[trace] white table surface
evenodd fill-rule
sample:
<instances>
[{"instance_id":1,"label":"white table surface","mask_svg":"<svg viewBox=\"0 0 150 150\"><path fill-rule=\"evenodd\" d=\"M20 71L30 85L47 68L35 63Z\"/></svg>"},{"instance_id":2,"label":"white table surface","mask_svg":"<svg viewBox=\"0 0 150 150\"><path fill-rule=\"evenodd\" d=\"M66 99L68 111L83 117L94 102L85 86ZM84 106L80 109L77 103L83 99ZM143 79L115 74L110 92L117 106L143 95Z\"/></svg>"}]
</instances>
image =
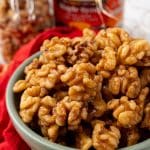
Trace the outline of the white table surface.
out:
<instances>
[{"instance_id":1,"label":"white table surface","mask_svg":"<svg viewBox=\"0 0 150 150\"><path fill-rule=\"evenodd\" d=\"M123 27L131 34L136 37L139 37L148 39L150 42L150 0L123 0L125 1L124 18ZM0 63L4 63L3 58L2 60L1 52L0 54Z\"/></svg>"}]
</instances>

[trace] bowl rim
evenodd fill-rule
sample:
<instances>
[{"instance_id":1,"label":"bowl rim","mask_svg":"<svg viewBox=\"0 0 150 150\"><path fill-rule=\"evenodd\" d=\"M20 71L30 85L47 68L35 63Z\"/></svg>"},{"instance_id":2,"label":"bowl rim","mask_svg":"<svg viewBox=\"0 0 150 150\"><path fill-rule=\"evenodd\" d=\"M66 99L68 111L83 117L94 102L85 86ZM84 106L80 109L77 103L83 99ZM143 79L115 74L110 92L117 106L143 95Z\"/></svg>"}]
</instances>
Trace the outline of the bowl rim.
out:
<instances>
[{"instance_id":1,"label":"bowl rim","mask_svg":"<svg viewBox=\"0 0 150 150\"><path fill-rule=\"evenodd\" d=\"M66 150L75 150L77 149L73 148L65 146L52 142L47 139L46 139L35 132L26 125L21 119L17 111L14 106L13 96L14 94L12 89L14 84L18 79L18 75L21 75L23 70L24 70L25 66L29 64L35 58L39 57L41 53L42 52L37 52L21 63L18 67L14 72L9 80L8 85L7 83L6 94L6 107L11 120L12 120L14 127L15 127L19 128L22 133L27 137L34 140L35 142L40 144L49 148L52 148L56 150L61 150L59 149ZM140 150L148 147L145 146L149 145L150 147L150 139L148 139L146 140L141 142L134 145L118 149L121 150L128 150L132 149L133 150L137 150L137 148ZM19 135L18 131L17 132Z\"/></svg>"}]
</instances>

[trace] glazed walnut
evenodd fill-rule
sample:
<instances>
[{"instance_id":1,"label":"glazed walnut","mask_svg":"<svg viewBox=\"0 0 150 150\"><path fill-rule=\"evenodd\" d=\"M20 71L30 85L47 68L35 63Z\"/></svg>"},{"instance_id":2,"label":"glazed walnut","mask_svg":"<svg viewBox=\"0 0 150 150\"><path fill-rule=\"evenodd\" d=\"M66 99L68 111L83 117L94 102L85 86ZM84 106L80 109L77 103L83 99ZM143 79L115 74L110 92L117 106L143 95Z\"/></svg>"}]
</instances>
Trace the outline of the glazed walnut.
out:
<instances>
[{"instance_id":1,"label":"glazed walnut","mask_svg":"<svg viewBox=\"0 0 150 150\"><path fill-rule=\"evenodd\" d=\"M65 126L67 122L68 126L68 129L73 130L77 129L82 119L85 120L86 120L87 116L87 112L86 107L83 107L83 103L78 101L73 101L67 96L65 97L59 102L58 102L56 107L55 110L56 120L56 124L60 126Z\"/></svg>"},{"instance_id":2,"label":"glazed walnut","mask_svg":"<svg viewBox=\"0 0 150 150\"><path fill-rule=\"evenodd\" d=\"M150 47L149 43L145 40L137 39L135 39L130 42L126 42L121 45L118 50L117 55L118 61L120 64L129 65L133 65L137 63L146 57L149 57L150 56L149 51L150 51Z\"/></svg>"},{"instance_id":3,"label":"glazed walnut","mask_svg":"<svg viewBox=\"0 0 150 150\"><path fill-rule=\"evenodd\" d=\"M116 69L114 74L109 78L108 88L111 93L115 95L117 95L121 93L124 94L130 98L135 98L139 95L141 88L141 83L140 79L138 75L138 70L134 67L127 67L120 65L118 69Z\"/></svg>"},{"instance_id":4,"label":"glazed walnut","mask_svg":"<svg viewBox=\"0 0 150 150\"><path fill-rule=\"evenodd\" d=\"M28 91L28 89L24 91L21 97L20 105L20 109L19 113L22 119L25 123L30 123L32 121L33 117L37 111L40 105L39 91L35 89L34 88L34 92L33 97Z\"/></svg>"},{"instance_id":5,"label":"glazed walnut","mask_svg":"<svg viewBox=\"0 0 150 150\"><path fill-rule=\"evenodd\" d=\"M81 63L85 63L89 61L93 56L94 58L94 55L96 52L97 51L95 43L91 41L83 41L81 40L77 42L78 43L73 44L73 48L71 47L70 46L67 50L67 62L70 64ZM74 40L73 42L77 39L72 39Z\"/></svg>"},{"instance_id":6,"label":"glazed walnut","mask_svg":"<svg viewBox=\"0 0 150 150\"><path fill-rule=\"evenodd\" d=\"M95 38L96 43L98 44L98 48L101 49L105 48L106 47L111 47L116 50L117 50L117 49L121 44L122 46L122 43L130 41L131 39L128 33L122 29L120 28L107 28L109 29L99 31Z\"/></svg>"},{"instance_id":7,"label":"glazed walnut","mask_svg":"<svg viewBox=\"0 0 150 150\"><path fill-rule=\"evenodd\" d=\"M45 88L49 90L50 89L52 89L59 80L60 75L66 71L66 67L63 65L57 65L53 62L52 64L52 62L48 64L44 64L40 67L42 68L34 69L32 69L27 73L26 80L29 84L30 85L39 85L43 88Z\"/></svg>"},{"instance_id":8,"label":"glazed walnut","mask_svg":"<svg viewBox=\"0 0 150 150\"><path fill-rule=\"evenodd\" d=\"M24 80L20 80L16 82L13 88L13 90L16 94L17 93L24 91L27 87L27 82Z\"/></svg>"},{"instance_id":9,"label":"glazed walnut","mask_svg":"<svg viewBox=\"0 0 150 150\"><path fill-rule=\"evenodd\" d=\"M45 96L45 97L41 99L38 114L39 121L38 122L41 127L41 130L44 136L48 137L50 140L55 141L57 137L58 133L58 131L59 127L55 124L55 118L56 118L54 114L53 113L53 107L57 106L56 105L56 99L49 96Z\"/></svg>"},{"instance_id":10,"label":"glazed walnut","mask_svg":"<svg viewBox=\"0 0 150 150\"><path fill-rule=\"evenodd\" d=\"M109 47L107 47L103 50L102 54L102 58L98 61L100 62L96 65L96 70L100 72L104 78L106 78L110 77L110 71L113 71L115 68L117 63L116 58L116 53L113 48Z\"/></svg>"},{"instance_id":11,"label":"glazed walnut","mask_svg":"<svg viewBox=\"0 0 150 150\"><path fill-rule=\"evenodd\" d=\"M114 99L108 102L107 104L107 108L111 110L113 110L113 117L117 119L118 125L126 128L131 127L139 123L142 119L143 114L144 104L146 97L147 96L149 92L149 88L145 87L147 88L142 89L140 94L138 98L134 100L129 100L129 99L127 96L123 96L119 99Z\"/></svg>"},{"instance_id":12,"label":"glazed walnut","mask_svg":"<svg viewBox=\"0 0 150 150\"><path fill-rule=\"evenodd\" d=\"M144 109L144 121L143 119L141 127L144 128L148 128L150 131L150 103L148 103Z\"/></svg>"},{"instance_id":13,"label":"glazed walnut","mask_svg":"<svg viewBox=\"0 0 150 150\"><path fill-rule=\"evenodd\" d=\"M81 132L81 131L77 134L76 141L76 147L80 149L81 150L87 150L91 148L92 146L92 139L86 134L84 130Z\"/></svg>"},{"instance_id":14,"label":"glazed walnut","mask_svg":"<svg viewBox=\"0 0 150 150\"><path fill-rule=\"evenodd\" d=\"M120 136L121 138L120 132L118 128L114 126L110 126L108 130L105 126L105 123L102 121L96 121L93 126L94 126L93 132L92 135L93 147L98 150L114 150L118 147Z\"/></svg>"},{"instance_id":15,"label":"glazed walnut","mask_svg":"<svg viewBox=\"0 0 150 150\"><path fill-rule=\"evenodd\" d=\"M70 68L62 75L61 76L61 81L69 86L69 90L68 93L71 99L74 100L82 100L82 101L90 99L92 97L96 96L96 89L97 89L99 84L102 80L102 77L100 75L96 75L96 70L95 66L90 63L80 63L82 64L77 64Z\"/></svg>"}]
</instances>

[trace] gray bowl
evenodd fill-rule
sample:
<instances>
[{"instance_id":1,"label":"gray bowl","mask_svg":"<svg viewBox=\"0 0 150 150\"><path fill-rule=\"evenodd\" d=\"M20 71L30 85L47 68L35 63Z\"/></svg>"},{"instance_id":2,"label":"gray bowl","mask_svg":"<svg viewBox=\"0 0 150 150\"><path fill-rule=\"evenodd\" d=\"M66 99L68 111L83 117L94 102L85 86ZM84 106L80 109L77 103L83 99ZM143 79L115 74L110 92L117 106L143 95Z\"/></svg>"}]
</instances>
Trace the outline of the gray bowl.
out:
<instances>
[{"instance_id":1,"label":"gray bowl","mask_svg":"<svg viewBox=\"0 0 150 150\"><path fill-rule=\"evenodd\" d=\"M36 133L32 130L25 124L23 122L20 117L18 113L18 110L19 100L16 99L16 95L13 92L13 86L17 80L18 81L23 75L23 74L25 66L29 64L33 59L34 58L39 57L40 53L41 52L39 52L35 54L21 64L14 73L9 81L7 88L6 95L6 104L7 108L11 121L12 121L15 128L18 133L22 138L31 148L31 149L38 150L74 150L76 149L60 145L49 141ZM150 150L150 139L148 139L146 140L133 146L119 149L121 150Z\"/></svg>"}]
</instances>

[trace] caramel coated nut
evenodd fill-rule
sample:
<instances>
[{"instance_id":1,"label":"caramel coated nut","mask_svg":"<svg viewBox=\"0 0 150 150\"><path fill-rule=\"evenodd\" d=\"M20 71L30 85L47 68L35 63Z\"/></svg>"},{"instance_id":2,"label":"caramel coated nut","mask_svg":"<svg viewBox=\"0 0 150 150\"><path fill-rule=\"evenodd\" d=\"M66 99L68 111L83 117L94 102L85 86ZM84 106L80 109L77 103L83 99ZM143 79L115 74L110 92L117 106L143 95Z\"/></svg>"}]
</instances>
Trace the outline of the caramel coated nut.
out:
<instances>
[{"instance_id":1,"label":"caramel coated nut","mask_svg":"<svg viewBox=\"0 0 150 150\"><path fill-rule=\"evenodd\" d=\"M17 93L19 93L23 91L27 88L27 82L24 80L20 80L16 82L13 88L13 91Z\"/></svg>"},{"instance_id":2,"label":"caramel coated nut","mask_svg":"<svg viewBox=\"0 0 150 150\"><path fill-rule=\"evenodd\" d=\"M93 132L92 135L93 147L98 150L98 149L103 150L107 149L108 150L113 150L117 148L118 146L119 141L120 137L121 137L120 132L118 128L114 126L110 126L110 128L108 129L105 128L105 123L101 121L97 121L95 125L94 126Z\"/></svg>"},{"instance_id":3,"label":"caramel coated nut","mask_svg":"<svg viewBox=\"0 0 150 150\"><path fill-rule=\"evenodd\" d=\"M93 31L89 29L85 29L81 37L68 38L66 37L55 37L45 40L40 49L42 52L39 58L35 58L24 70L25 76L24 78L16 82L13 88L14 93L21 94L20 100L19 113L23 121L28 124L34 130L36 125L41 131L41 135L53 142L76 148L83 150L95 149L96 150L114 150L120 148L122 145L127 146L133 145L144 140L143 133L147 132L148 133L150 129L150 108L149 99L150 95L149 91L150 87L150 71L148 67L150 52L149 44L146 40L131 38L127 32L120 28L116 27L99 31L97 34ZM24 28L24 32L29 29Z\"/></svg>"},{"instance_id":4,"label":"caramel coated nut","mask_svg":"<svg viewBox=\"0 0 150 150\"><path fill-rule=\"evenodd\" d=\"M149 43L146 40L136 39L128 43L128 42L125 43L119 47L117 55L118 61L122 64L129 65L133 65L137 63L139 62L137 61L142 61L143 58L147 56L148 51L150 51L150 47Z\"/></svg>"},{"instance_id":5,"label":"caramel coated nut","mask_svg":"<svg viewBox=\"0 0 150 150\"><path fill-rule=\"evenodd\" d=\"M108 102L107 104L107 108L113 110L113 115L117 120L119 125L123 127L128 128L133 126L137 124L142 120L143 112L144 103L149 92L149 88L145 87L147 88L142 89L140 94L138 98L135 100L129 100L127 96L123 96L119 99L114 99Z\"/></svg>"},{"instance_id":6,"label":"caramel coated nut","mask_svg":"<svg viewBox=\"0 0 150 150\"><path fill-rule=\"evenodd\" d=\"M32 121L33 117L37 111L40 105L40 98L38 97L33 97L29 95L27 90L25 90L22 95L21 97L20 106L20 111L19 113L22 119L25 123L30 123Z\"/></svg>"},{"instance_id":7,"label":"caramel coated nut","mask_svg":"<svg viewBox=\"0 0 150 150\"><path fill-rule=\"evenodd\" d=\"M115 50L121 45L125 42L127 42L131 40L131 38L127 32L120 28L116 28L118 27L114 28L107 28L109 29L99 31L95 38L96 43L98 44L98 48L101 49L105 48L106 47L111 47L115 49Z\"/></svg>"},{"instance_id":8,"label":"caramel coated nut","mask_svg":"<svg viewBox=\"0 0 150 150\"><path fill-rule=\"evenodd\" d=\"M138 75L138 71L135 67L131 67L127 68L126 67L121 65L118 69L117 68L115 72L109 79L108 88L111 93L115 95L118 95L120 93L124 94L130 98L135 98L139 95L141 88L141 83L140 79Z\"/></svg>"}]
</instances>

